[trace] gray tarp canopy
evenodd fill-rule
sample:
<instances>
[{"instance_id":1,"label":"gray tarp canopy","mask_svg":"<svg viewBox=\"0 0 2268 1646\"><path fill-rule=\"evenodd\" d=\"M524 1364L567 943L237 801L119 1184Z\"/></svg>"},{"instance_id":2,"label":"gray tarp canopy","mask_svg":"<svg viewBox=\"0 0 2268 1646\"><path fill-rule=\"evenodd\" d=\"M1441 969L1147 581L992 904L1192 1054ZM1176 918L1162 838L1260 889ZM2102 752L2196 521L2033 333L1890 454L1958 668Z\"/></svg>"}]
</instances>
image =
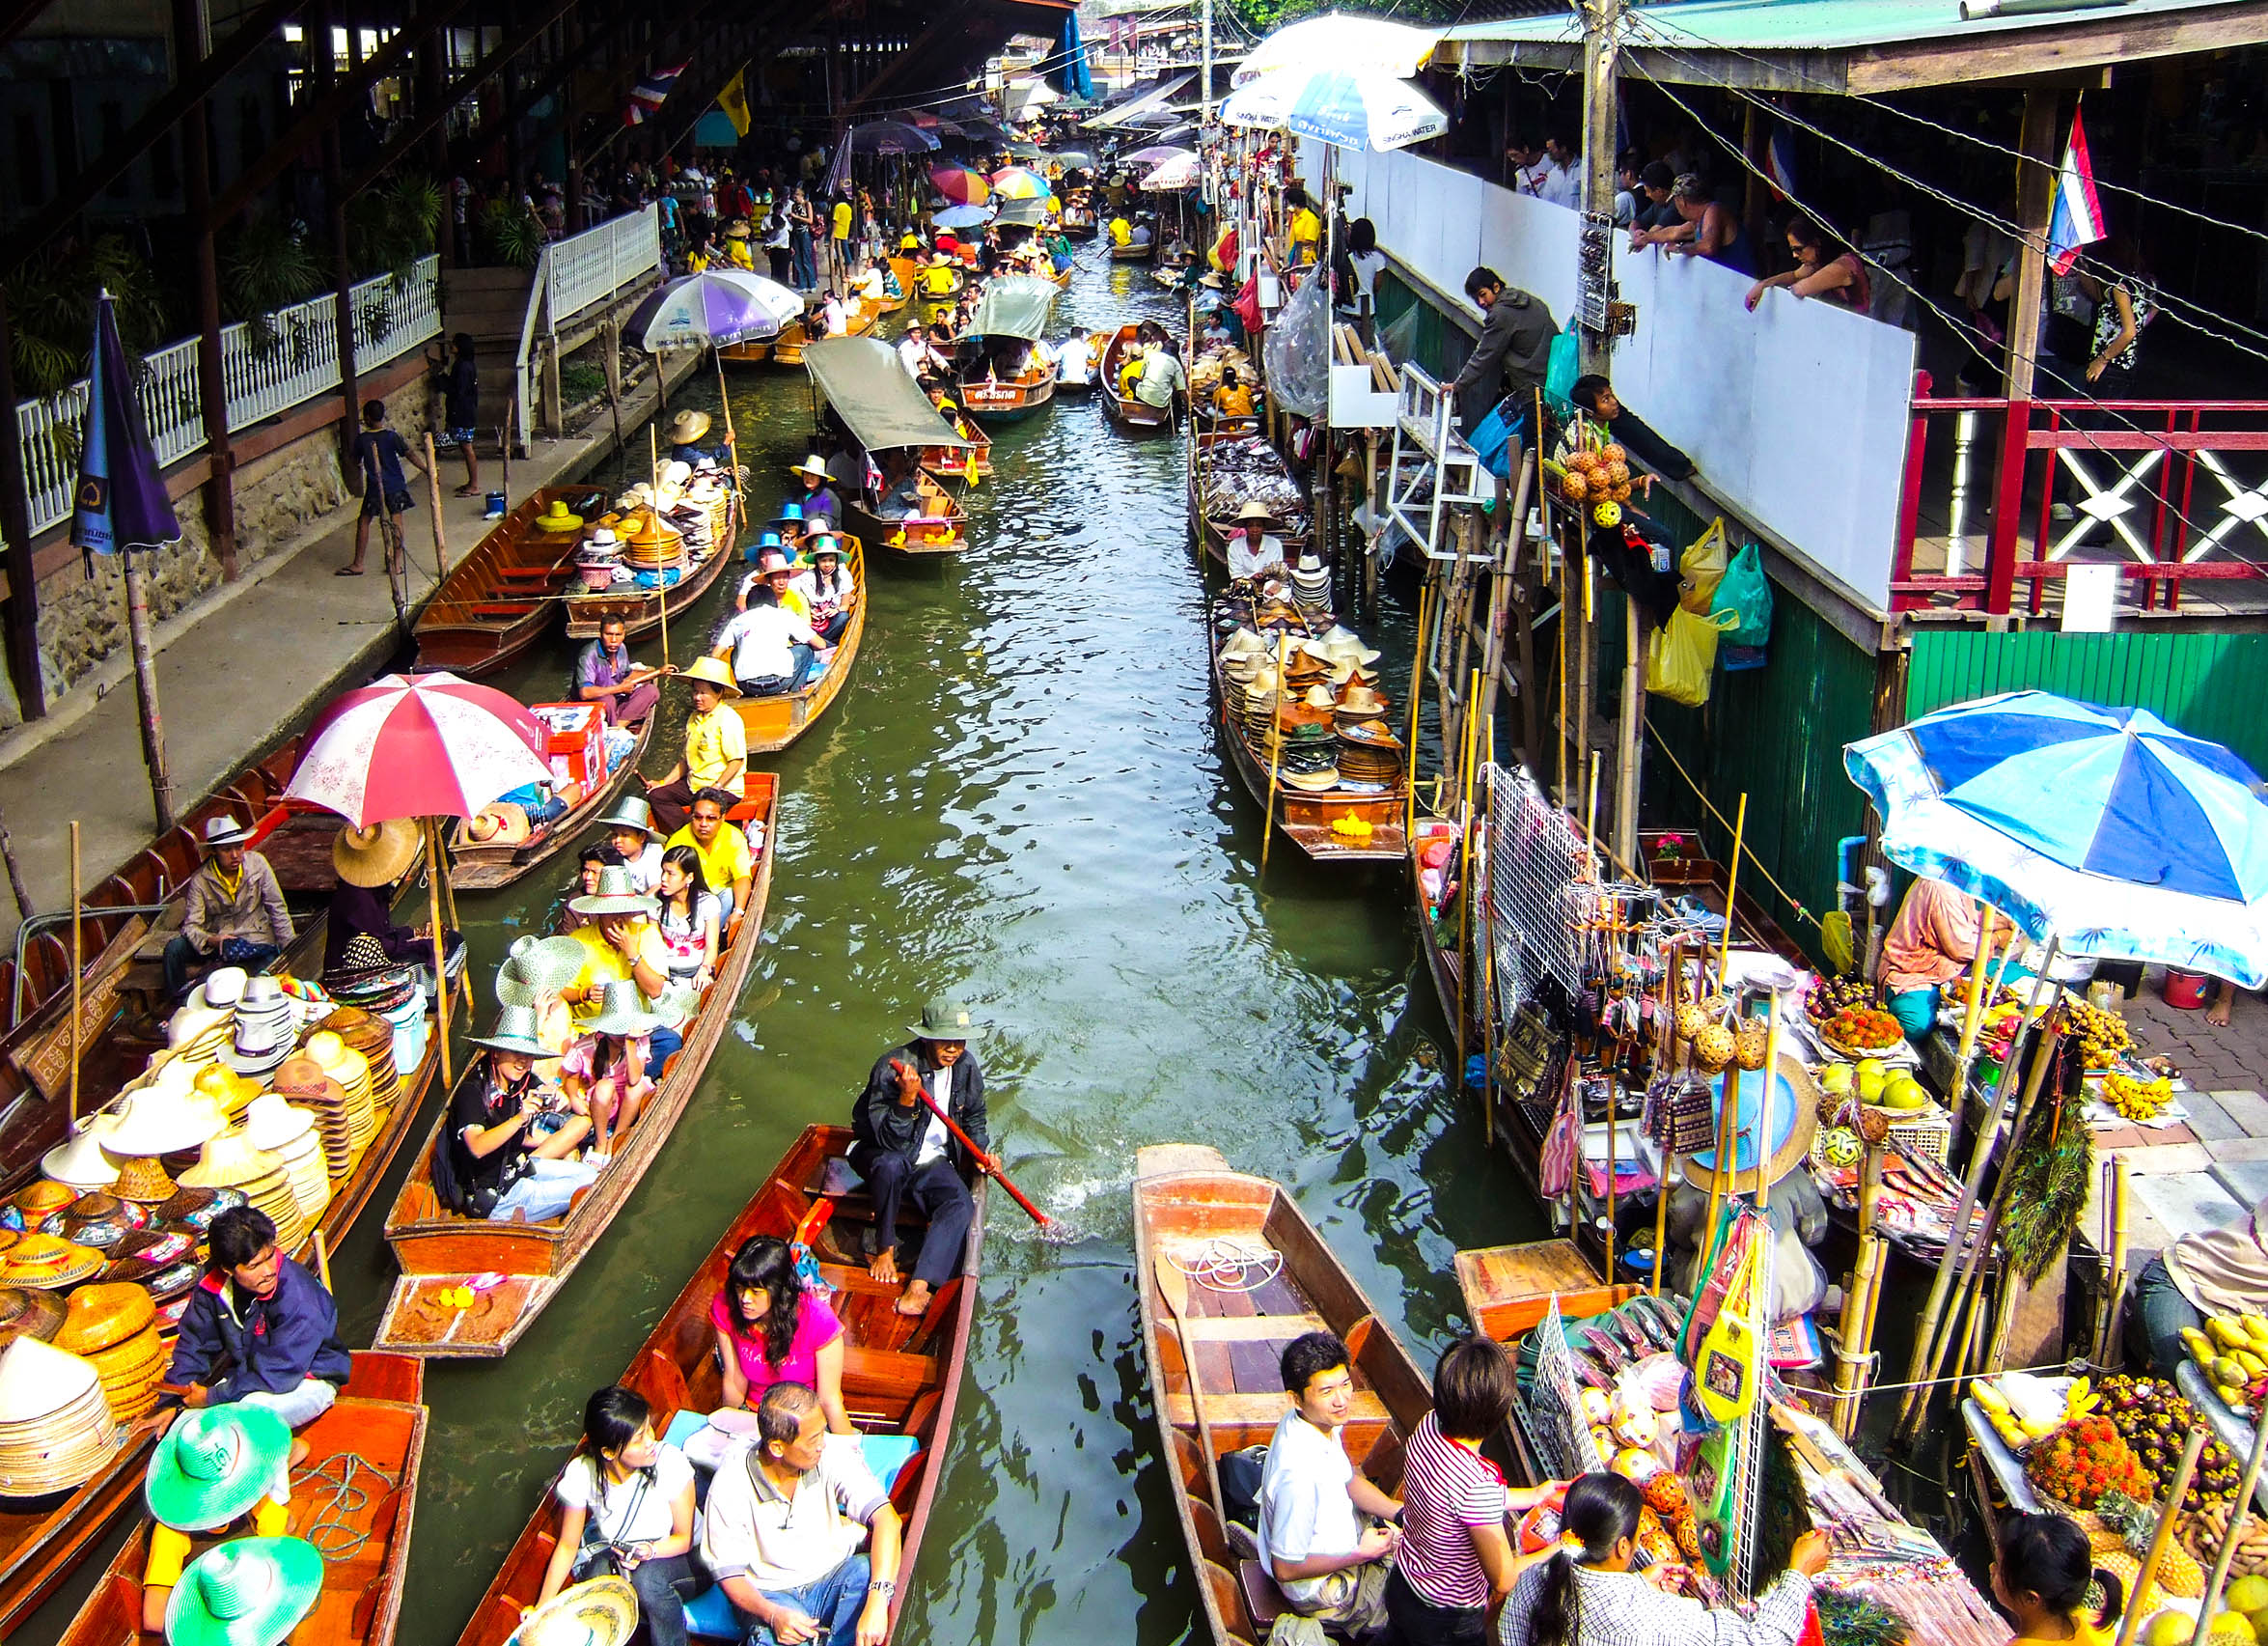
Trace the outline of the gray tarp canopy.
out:
<instances>
[{"instance_id":1,"label":"gray tarp canopy","mask_svg":"<svg viewBox=\"0 0 2268 1646\"><path fill-rule=\"evenodd\" d=\"M969 327L971 334L989 337L1009 336L1036 342L1045 336L1058 288L1051 280L1030 275L1002 275L988 280L983 286Z\"/></svg>"},{"instance_id":2,"label":"gray tarp canopy","mask_svg":"<svg viewBox=\"0 0 2268 1646\"><path fill-rule=\"evenodd\" d=\"M905 370L892 346L871 337L830 337L808 346L803 356L813 380L862 447L868 450L932 446L968 449L973 443L958 436Z\"/></svg>"}]
</instances>

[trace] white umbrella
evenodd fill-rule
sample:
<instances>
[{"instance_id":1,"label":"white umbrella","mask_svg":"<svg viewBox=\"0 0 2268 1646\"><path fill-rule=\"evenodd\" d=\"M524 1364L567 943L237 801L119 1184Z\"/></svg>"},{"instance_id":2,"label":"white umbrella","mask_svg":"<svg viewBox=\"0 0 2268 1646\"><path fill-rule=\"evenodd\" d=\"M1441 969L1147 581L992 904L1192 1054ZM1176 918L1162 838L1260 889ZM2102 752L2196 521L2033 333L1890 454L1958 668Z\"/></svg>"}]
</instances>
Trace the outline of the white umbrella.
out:
<instances>
[{"instance_id":1,"label":"white umbrella","mask_svg":"<svg viewBox=\"0 0 2268 1646\"><path fill-rule=\"evenodd\" d=\"M1364 64L1401 79L1415 75L1425 64L1442 38L1441 32L1370 16L1332 14L1289 24L1264 38L1234 70L1231 84L1239 87L1278 68L1303 64Z\"/></svg>"},{"instance_id":2,"label":"white umbrella","mask_svg":"<svg viewBox=\"0 0 2268 1646\"><path fill-rule=\"evenodd\" d=\"M1160 163L1140 179L1140 187L1148 191L1170 191L1195 187L1202 174L1202 161L1196 154L1185 154Z\"/></svg>"},{"instance_id":3,"label":"white umbrella","mask_svg":"<svg viewBox=\"0 0 2268 1646\"><path fill-rule=\"evenodd\" d=\"M1383 69L1365 66L1342 68L1295 63L1267 72L1232 92L1221 106L1219 118L1225 126L1286 130L1340 147L1371 152L1396 150L1447 133L1449 115L1421 91Z\"/></svg>"}]
</instances>

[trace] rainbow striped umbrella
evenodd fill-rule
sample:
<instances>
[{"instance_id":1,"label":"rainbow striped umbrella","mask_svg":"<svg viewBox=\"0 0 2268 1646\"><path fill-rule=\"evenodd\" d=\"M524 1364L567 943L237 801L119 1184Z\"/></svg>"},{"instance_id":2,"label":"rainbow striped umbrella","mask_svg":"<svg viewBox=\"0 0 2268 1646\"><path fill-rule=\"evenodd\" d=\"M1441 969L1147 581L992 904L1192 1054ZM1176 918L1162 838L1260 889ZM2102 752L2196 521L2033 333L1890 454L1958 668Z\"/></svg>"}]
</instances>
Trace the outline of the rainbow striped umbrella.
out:
<instances>
[{"instance_id":1,"label":"rainbow striped umbrella","mask_svg":"<svg viewBox=\"0 0 2268 1646\"><path fill-rule=\"evenodd\" d=\"M1025 167L1009 167L992 174L990 179L993 191L1005 200L1042 199L1053 198L1052 187L1044 177Z\"/></svg>"},{"instance_id":2,"label":"rainbow striped umbrella","mask_svg":"<svg viewBox=\"0 0 2268 1646\"><path fill-rule=\"evenodd\" d=\"M956 165L940 164L930 167L929 176L932 184L939 194L957 205L982 206L990 196L991 186L982 175Z\"/></svg>"}]
</instances>

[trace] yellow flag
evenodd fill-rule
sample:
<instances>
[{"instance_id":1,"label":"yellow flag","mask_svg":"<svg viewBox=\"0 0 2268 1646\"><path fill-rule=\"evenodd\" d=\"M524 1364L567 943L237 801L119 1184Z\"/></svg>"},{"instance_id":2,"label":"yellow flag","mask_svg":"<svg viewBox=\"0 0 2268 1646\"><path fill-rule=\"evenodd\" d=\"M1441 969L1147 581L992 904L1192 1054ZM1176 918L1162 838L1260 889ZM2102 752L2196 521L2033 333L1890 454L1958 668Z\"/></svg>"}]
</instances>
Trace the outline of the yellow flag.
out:
<instances>
[{"instance_id":1,"label":"yellow flag","mask_svg":"<svg viewBox=\"0 0 2268 1646\"><path fill-rule=\"evenodd\" d=\"M975 450L971 449L966 452L964 473L966 484L974 489L979 484L980 477Z\"/></svg>"},{"instance_id":2,"label":"yellow flag","mask_svg":"<svg viewBox=\"0 0 2268 1646\"><path fill-rule=\"evenodd\" d=\"M717 104L726 113L733 124L737 135L746 137L751 127L752 120L744 86L745 67L737 70L718 96Z\"/></svg>"}]
</instances>

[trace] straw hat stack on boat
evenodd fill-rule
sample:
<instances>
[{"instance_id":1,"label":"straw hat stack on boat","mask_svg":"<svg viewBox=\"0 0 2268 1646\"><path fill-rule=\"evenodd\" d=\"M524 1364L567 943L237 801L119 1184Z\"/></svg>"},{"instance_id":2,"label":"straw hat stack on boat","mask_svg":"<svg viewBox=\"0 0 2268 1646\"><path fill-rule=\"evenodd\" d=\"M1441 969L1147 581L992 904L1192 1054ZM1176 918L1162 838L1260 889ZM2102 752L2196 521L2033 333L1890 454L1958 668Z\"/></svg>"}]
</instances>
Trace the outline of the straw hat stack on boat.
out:
<instances>
[{"instance_id":1,"label":"straw hat stack on boat","mask_svg":"<svg viewBox=\"0 0 2268 1646\"><path fill-rule=\"evenodd\" d=\"M52 1215L39 1227L41 1233L56 1235L107 1255L148 1223L149 1214L146 1209L100 1190L80 1196L70 1206Z\"/></svg>"},{"instance_id":2,"label":"straw hat stack on boat","mask_svg":"<svg viewBox=\"0 0 2268 1646\"><path fill-rule=\"evenodd\" d=\"M1303 554L1291 571L1292 593L1296 604L1310 614L1329 612L1331 604L1330 574L1320 558L1312 553Z\"/></svg>"},{"instance_id":3,"label":"straw hat stack on boat","mask_svg":"<svg viewBox=\"0 0 2268 1646\"><path fill-rule=\"evenodd\" d=\"M413 1000L380 1016L355 1008L342 1008L324 1020L323 1029L339 1036L346 1046L365 1058L369 1071L372 1101L376 1107L389 1107L398 1096L401 1077L396 1050L401 1029L398 1013L407 1017L422 1026L425 1008L422 990Z\"/></svg>"},{"instance_id":4,"label":"straw hat stack on boat","mask_svg":"<svg viewBox=\"0 0 2268 1646\"><path fill-rule=\"evenodd\" d=\"M179 1174L179 1183L189 1187L235 1188L243 1193L250 1205L266 1214L276 1226L280 1250L291 1254L306 1241L309 1227L280 1158L272 1153L255 1147L242 1129L221 1133L205 1144L196 1165Z\"/></svg>"},{"instance_id":5,"label":"straw hat stack on boat","mask_svg":"<svg viewBox=\"0 0 2268 1646\"><path fill-rule=\"evenodd\" d=\"M90 1480L123 1446L126 1432L108 1408L97 1369L87 1360L30 1335L18 1336L0 1355L0 1495L30 1496L74 1489Z\"/></svg>"},{"instance_id":6,"label":"straw hat stack on boat","mask_svg":"<svg viewBox=\"0 0 2268 1646\"><path fill-rule=\"evenodd\" d=\"M230 1044L220 1053L220 1061L239 1075L258 1081L269 1074L291 1051L298 1032L298 1015L293 1001L284 993L276 977L264 975L247 980L235 1010Z\"/></svg>"},{"instance_id":7,"label":"straw hat stack on boat","mask_svg":"<svg viewBox=\"0 0 2268 1646\"><path fill-rule=\"evenodd\" d=\"M42 1231L23 1234L0 1249L0 1287L22 1287L60 1293L98 1273L106 1262L101 1252L54 1234Z\"/></svg>"},{"instance_id":8,"label":"straw hat stack on boat","mask_svg":"<svg viewBox=\"0 0 2268 1646\"><path fill-rule=\"evenodd\" d=\"M316 1060L303 1052L279 1067L273 1078L274 1089L287 1097L291 1104L313 1113L329 1178L343 1178L351 1168L357 1152L349 1134L346 1093L341 1084L327 1074Z\"/></svg>"},{"instance_id":9,"label":"straw hat stack on boat","mask_svg":"<svg viewBox=\"0 0 2268 1646\"><path fill-rule=\"evenodd\" d=\"M97 1134L104 1153L121 1161L120 1175L112 1189L120 1198L141 1206L159 1205L173 1197L178 1187L164 1168L160 1157L195 1150L228 1125L220 1104L209 1092L196 1090L188 1064L167 1063L150 1084L124 1094L114 1111L112 1124ZM220 1070L211 1086L225 1086L233 1100L238 1076Z\"/></svg>"},{"instance_id":10,"label":"straw hat stack on boat","mask_svg":"<svg viewBox=\"0 0 2268 1646\"><path fill-rule=\"evenodd\" d=\"M313 1227L331 1199L331 1183L313 1113L290 1105L282 1094L271 1091L255 1100L245 1114L245 1133L255 1148L275 1155L283 1162L288 1182L304 1218Z\"/></svg>"},{"instance_id":11,"label":"straw hat stack on boat","mask_svg":"<svg viewBox=\"0 0 2268 1646\"><path fill-rule=\"evenodd\" d=\"M660 573L682 567L684 558L683 537L661 521L657 514L650 509L642 511L624 541L623 561L635 572Z\"/></svg>"},{"instance_id":12,"label":"straw hat stack on boat","mask_svg":"<svg viewBox=\"0 0 2268 1646\"><path fill-rule=\"evenodd\" d=\"M1398 739L1374 718L1349 722L1343 720L1339 724L1337 762L1340 772L1347 781L1392 787L1400 781L1403 767L1402 746Z\"/></svg>"},{"instance_id":13,"label":"straw hat stack on boat","mask_svg":"<svg viewBox=\"0 0 2268 1646\"><path fill-rule=\"evenodd\" d=\"M147 1288L132 1281L83 1286L71 1295L62 1326L52 1341L57 1348L84 1357L95 1368L111 1412L122 1422L133 1422L154 1409L169 1358L155 1303Z\"/></svg>"},{"instance_id":14,"label":"straw hat stack on boat","mask_svg":"<svg viewBox=\"0 0 2268 1646\"><path fill-rule=\"evenodd\" d=\"M186 1063L192 1074L196 1068L217 1061L222 1051L233 1040L234 1007L199 1005L191 1002L177 1010L167 1027L170 1061Z\"/></svg>"},{"instance_id":15,"label":"straw hat stack on boat","mask_svg":"<svg viewBox=\"0 0 2268 1646\"><path fill-rule=\"evenodd\" d=\"M325 1030L311 1036L304 1050L344 1092L347 1134L352 1151L359 1156L376 1130L371 1066L367 1056L347 1046L339 1034Z\"/></svg>"},{"instance_id":16,"label":"straw hat stack on boat","mask_svg":"<svg viewBox=\"0 0 2268 1646\"><path fill-rule=\"evenodd\" d=\"M1269 755L1278 763L1280 779L1287 787L1305 792L1319 792L1336 787L1341 779L1337 768L1332 692L1317 674L1297 698L1280 711L1282 736L1280 748L1270 746Z\"/></svg>"},{"instance_id":17,"label":"straw hat stack on boat","mask_svg":"<svg viewBox=\"0 0 2268 1646\"><path fill-rule=\"evenodd\" d=\"M62 1301L49 1293L28 1288L0 1288L0 1351L23 1335L51 1342L63 1325L66 1309Z\"/></svg>"},{"instance_id":18,"label":"straw hat stack on boat","mask_svg":"<svg viewBox=\"0 0 2268 1646\"><path fill-rule=\"evenodd\" d=\"M108 1130L112 1122L108 1115L99 1114L82 1123L66 1141L43 1154L40 1167L45 1178L80 1193L114 1189L121 1174L120 1164L100 1147L99 1133Z\"/></svg>"}]
</instances>

